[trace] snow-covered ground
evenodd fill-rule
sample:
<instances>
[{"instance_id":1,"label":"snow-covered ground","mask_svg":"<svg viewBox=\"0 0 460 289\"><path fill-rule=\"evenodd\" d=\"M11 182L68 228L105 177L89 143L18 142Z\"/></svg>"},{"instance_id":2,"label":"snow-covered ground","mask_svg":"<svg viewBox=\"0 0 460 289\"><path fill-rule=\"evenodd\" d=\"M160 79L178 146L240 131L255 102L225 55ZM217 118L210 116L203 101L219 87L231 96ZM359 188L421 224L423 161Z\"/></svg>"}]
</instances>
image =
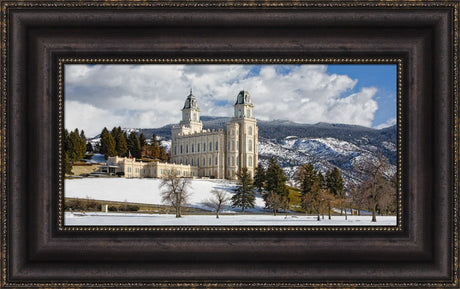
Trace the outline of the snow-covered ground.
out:
<instances>
[{"instance_id":1,"label":"snow-covered ground","mask_svg":"<svg viewBox=\"0 0 460 289\"><path fill-rule=\"evenodd\" d=\"M64 197L126 202L152 204L163 204L161 194L162 189L160 186L161 180L154 178L146 178L142 179L138 178L133 179L123 178L80 178L76 179L65 179ZM225 191L230 198L233 194L233 189L236 187L235 182L219 179L193 179L189 189L189 198L187 206L209 210L212 210L204 204L212 197L211 191L214 189ZM264 212L265 205L262 196L256 196L256 204L254 209L248 209L249 212ZM237 212L242 210L239 208L235 208L227 207L223 212Z\"/></svg>"},{"instance_id":2,"label":"snow-covered ground","mask_svg":"<svg viewBox=\"0 0 460 289\"><path fill-rule=\"evenodd\" d=\"M271 214L253 214L221 215L218 220L214 215L185 215L180 218L176 218L175 215L167 214L150 214L128 213L86 213L85 215L78 213L73 214L66 211L65 216L65 225L70 226L106 225L121 226L127 225L148 226L268 226L360 226L392 226L396 225L396 216L377 216L377 222L371 222L371 216L348 216L348 220L345 220L344 216L332 216L331 221L326 218L318 221L316 216L290 215L278 214L276 217Z\"/></svg>"},{"instance_id":3,"label":"snow-covered ground","mask_svg":"<svg viewBox=\"0 0 460 289\"><path fill-rule=\"evenodd\" d=\"M371 216L349 216L347 221L341 216L333 216L331 220L324 219L318 222L315 216L294 215L290 214L286 217L283 213L274 216L268 211L264 209L265 205L261 196L257 196L255 208L246 210L247 214L238 214L242 209L228 206L222 211L223 215L217 220L214 214L204 215L185 215L181 218L177 218L173 215L161 214L119 213L90 213L82 214L78 212L72 213L65 212L65 225L72 225L203 225L248 225L252 226L263 225L273 226L282 225L323 226L333 225L344 226L379 226L396 225L396 216L377 216L377 223L371 223ZM99 178L89 178L65 179L64 197L150 204L162 204L161 196L160 179L150 178L141 179L111 178ZM226 180L196 179L191 181L189 190L190 196L187 206L213 211L205 204L212 196L211 191L215 189L225 191L230 198L233 194L233 190L236 186L234 182Z\"/></svg>"}]
</instances>

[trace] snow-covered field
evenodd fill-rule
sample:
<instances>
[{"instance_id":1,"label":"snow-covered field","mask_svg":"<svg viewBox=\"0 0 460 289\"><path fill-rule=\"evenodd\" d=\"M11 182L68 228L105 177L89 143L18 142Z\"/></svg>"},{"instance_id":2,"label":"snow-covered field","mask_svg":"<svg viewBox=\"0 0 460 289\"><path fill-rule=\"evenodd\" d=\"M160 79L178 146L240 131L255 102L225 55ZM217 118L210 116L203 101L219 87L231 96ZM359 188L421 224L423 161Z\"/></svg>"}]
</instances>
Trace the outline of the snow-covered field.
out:
<instances>
[{"instance_id":1,"label":"snow-covered field","mask_svg":"<svg viewBox=\"0 0 460 289\"><path fill-rule=\"evenodd\" d=\"M318 222L315 216L293 215L286 216L282 213L275 217L268 211L264 209L265 205L262 197L257 195L255 208L246 210L247 214L238 214L242 209L228 206L222 211L223 215L218 219L213 215L185 215L181 218L177 218L173 215L161 214L119 213L88 213L84 215L80 213L65 213L65 225L187 225L248 225L252 226L265 225L269 226L286 225L324 226L332 225L345 226L381 226L396 225L396 216L377 216L377 223L371 223L371 216L349 216L346 222L343 216L333 216L332 220L325 219ZM64 197L150 204L162 204L161 196L160 179L149 178L141 179L111 178L78 178L65 180ZM235 186L234 182L226 180L191 179L191 185L189 189L190 196L187 206L213 211L205 203L212 197L211 190L216 189L224 191L231 197Z\"/></svg>"},{"instance_id":2,"label":"snow-covered field","mask_svg":"<svg viewBox=\"0 0 460 289\"><path fill-rule=\"evenodd\" d=\"M214 215L185 215L181 218L177 218L171 214L150 214L128 213L86 213L85 215L78 213L73 214L66 211L65 216L65 225L69 226L82 225L80 226L95 225L111 225L115 226L119 225L154 226L251 226L342 226L394 226L396 223L396 216L377 216L377 222L371 223L371 216L348 216L348 220L345 220L344 216L332 216L332 220L328 220L326 216L318 222L316 216L290 215L278 214L276 217L271 214L253 214L221 215L218 220Z\"/></svg>"},{"instance_id":3,"label":"snow-covered field","mask_svg":"<svg viewBox=\"0 0 460 289\"><path fill-rule=\"evenodd\" d=\"M161 196L160 179L152 178L146 178L142 179L138 178L133 179L123 178L78 178L74 179L65 179L64 197L126 202L152 204L163 204ZM208 210L212 210L204 204L212 197L211 191L214 189L225 191L230 198L233 194L233 189L236 187L235 182L219 179L193 179L189 191L189 200L187 206ZM247 212L264 212L265 205L261 196L256 196L256 204L254 209L248 209ZM237 212L242 210L238 208L227 207L223 212Z\"/></svg>"}]
</instances>

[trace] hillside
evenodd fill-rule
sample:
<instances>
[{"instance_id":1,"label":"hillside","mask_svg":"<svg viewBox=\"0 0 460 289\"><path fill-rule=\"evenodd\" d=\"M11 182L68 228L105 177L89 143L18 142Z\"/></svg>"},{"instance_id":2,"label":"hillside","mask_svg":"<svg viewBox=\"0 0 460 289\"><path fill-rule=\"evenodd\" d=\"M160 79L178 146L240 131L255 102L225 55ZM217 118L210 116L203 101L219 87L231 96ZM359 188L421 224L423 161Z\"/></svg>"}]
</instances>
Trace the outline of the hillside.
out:
<instances>
[{"instance_id":1,"label":"hillside","mask_svg":"<svg viewBox=\"0 0 460 289\"><path fill-rule=\"evenodd\" d=\"M396 126L380 129L375 129L356 125L321 123L313 124L301 124L282 120L266 121L258 120L259 134L259 160L265 165L269 158L273 157L278 161L290 178L298 166L308 162L314 163L316 168L324 172L336 166L345 178L351 181L360 181L353 168L357 164L374 158L380 153L389 159L392 166L389 170L389 174L396 172ZM167 148L170 148L171 125L167 125L160 128L142 129L135 129L138 133L142 133L149 138L154 132ZM231 117L216 117L202 116L203 129L215 129L224 128L226 123L230 121Z\"/></svg>"}]
</instances>

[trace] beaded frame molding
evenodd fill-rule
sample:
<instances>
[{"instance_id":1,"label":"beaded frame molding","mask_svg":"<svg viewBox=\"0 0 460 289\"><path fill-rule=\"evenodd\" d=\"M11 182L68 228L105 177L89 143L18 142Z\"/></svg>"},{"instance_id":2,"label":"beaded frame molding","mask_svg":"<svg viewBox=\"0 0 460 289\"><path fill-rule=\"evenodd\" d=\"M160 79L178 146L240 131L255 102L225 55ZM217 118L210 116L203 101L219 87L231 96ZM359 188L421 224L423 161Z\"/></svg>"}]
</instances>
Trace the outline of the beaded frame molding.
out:
<instances>
[{"instance_id":1,"label":"beaded frame molding","mask_svg":"<svg viewBox=\"0 0 460 289\"><path fill-rule=\"evenodd\" d=\"M389 287L432 287L455 288L459 287L458 234L458 105L459 1L253 1L248 3L239 1L17 1L0 0L1 8L1 262L1 288L56 287L96 287L222 288ZM397 65L397 120L398 210L397 226L358 227L308 226L267 227L147 226L91 226L69 227L63 225L63 176L62 143L63 121L63 65L72 63L273 63L391 63Z\"/></svg>"}]
</instances>

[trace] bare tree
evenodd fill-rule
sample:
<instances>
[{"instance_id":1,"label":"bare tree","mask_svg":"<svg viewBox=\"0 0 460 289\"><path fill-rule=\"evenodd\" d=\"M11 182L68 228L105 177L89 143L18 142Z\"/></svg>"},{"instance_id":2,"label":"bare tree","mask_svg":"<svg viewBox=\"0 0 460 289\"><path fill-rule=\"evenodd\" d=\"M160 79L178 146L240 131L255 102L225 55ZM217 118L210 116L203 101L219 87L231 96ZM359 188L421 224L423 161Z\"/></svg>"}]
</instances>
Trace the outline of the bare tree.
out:
<instances>
[{"instance_id":1,"label":"bare tree","mask_svg":"<svg viewBox=\"0 0 460 289\"><path fill-rule=\"evenodd\" d=\"M356 209L359 215L361 215L361 208L362 208L367 205L366 204L365 195L360 189L360 185L355 184L350 182L348 185L348 194L350 199L351 207L357 208Z\"/></svg>"},{"instance_id":2,"label":"bare tree","mask_svg":"<svg viewBox=\"0 0 460 289\"><path fill-rule=\"evenodd\" d=\"M225 206L229 204L230 199L224 191L215 189L211 191L211 194L213 194L213 198L209 199L206 205L214 209L216 213L216 218L219 218L219 213L223 208Z\"/></svg>"},{"instance_id":3,"label":"bare tree","mask_svg":"<svg viewBox=\"0 0 460 289\"><path fill-rule=\"evenodd\" d=\"M190 179L178 177L180 176L174 170L161 180L160 188L166 188L161 192L162 200L163 202L172 206L173 206L176 212L176 218L181 217L181 209L187 202L189 195L187 191L188 187L190 184Z\"/></svg>"},{"instance_id":4,"label":"bare tree","mask_svg":"<svg viewBox=\"0 0 460 289\"><path fill-rule=\"evenodd\" d=\"M266 203L268 207L272 208L274 216L276 216L277 212L279 209L283 209L287 212L289 205L289 201L287 197L279 194L275 192L271 192L267 194L266 199Z\"/></svg>"},{"instance_id":5,"label":"bare tree","mask_svg":"<svg viewBox=\"0 0 460 289\"><path fill-rule=\"evenodd\" d=\"M368 208L372 211L372 222L376 222L376 213L378 205L382 203L387 197L387 195L392 191L388 187L390 177L385 174L389 166L388 160L382 155L378 154L377 158L364 163L362 165L358 166L358 170L364 180L360 186L360 191L363 193L367 203Z\"/></svg>"}]
</instances>

